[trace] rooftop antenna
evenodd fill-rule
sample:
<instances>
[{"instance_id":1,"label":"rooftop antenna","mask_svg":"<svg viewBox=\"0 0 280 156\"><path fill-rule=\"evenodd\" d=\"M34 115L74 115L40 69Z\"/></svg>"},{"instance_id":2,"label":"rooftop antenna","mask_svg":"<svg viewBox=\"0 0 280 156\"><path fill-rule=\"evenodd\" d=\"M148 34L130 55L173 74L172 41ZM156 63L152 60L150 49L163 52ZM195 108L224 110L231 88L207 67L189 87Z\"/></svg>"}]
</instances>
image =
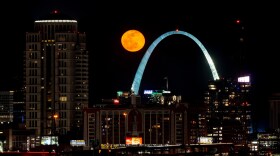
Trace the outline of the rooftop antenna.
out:
<instances>
[{"instance_id":1,"label":"rooftop antenna","mask_svg":"<svg viewBox=\"0 0 280 156\"><path fill-rule=\"evenodd\" d=\"M168 92L168 77L167 76L163 78L166 80L166 89Z\"/></svg>"}]
</instances>

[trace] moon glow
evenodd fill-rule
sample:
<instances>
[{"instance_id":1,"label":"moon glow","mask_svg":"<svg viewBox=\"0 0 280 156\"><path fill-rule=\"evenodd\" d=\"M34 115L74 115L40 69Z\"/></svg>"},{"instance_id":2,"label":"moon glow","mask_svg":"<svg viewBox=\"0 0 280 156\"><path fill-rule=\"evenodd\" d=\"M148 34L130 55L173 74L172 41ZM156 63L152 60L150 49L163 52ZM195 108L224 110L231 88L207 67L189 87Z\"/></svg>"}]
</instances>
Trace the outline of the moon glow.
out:
<instances>
[{"instance_id":1,"label":"moon glow","mask_svg":"<svg viewBox=\"0 0 280 156\"><path fill-rule=\"evenodd\" d=\"M121 39L121 43L123 47L123 48L130 52L136 52L140 50L144 47L145 43L145 38L144 36L140 31L136 30L130 30L126 31L122 36Z\"/></svg>"}]
</instances>

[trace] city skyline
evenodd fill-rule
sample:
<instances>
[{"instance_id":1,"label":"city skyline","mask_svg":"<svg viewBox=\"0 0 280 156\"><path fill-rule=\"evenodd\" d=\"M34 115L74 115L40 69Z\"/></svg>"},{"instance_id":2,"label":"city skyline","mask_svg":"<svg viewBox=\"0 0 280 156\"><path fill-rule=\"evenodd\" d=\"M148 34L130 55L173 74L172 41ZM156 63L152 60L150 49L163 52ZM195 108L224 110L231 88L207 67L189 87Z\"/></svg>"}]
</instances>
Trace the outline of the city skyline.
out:
<instances>
[{"instance_id":1,"label":"city skyline","mask_svg":"<svg viewBox=\"0 0 280 156\"><path fill-rule=\"evenodd\" d=\"M173 3L178 10L172 13L168 8L166 4L156 6L150 5L144 11L141 4L135 8L121 6L114 9L106 9L102 12L97 12L98 5L94 3L92 7L86 2L80 2L72 1L64 6L64 1L59 1L55 2L49 1L44 1L38 2L33 1L25 3L23 7L16 10L17 16L10 15L3 17L12 25L18 26L16 30L11 29L9 25L5 25L5 29L9 30L4 36L11 37L15 42L11 43L7 40L4 57L2 57L1 71L7 73L7 77L2 77L0 82L2 86L14 86L14 83L18 83L22 69L21 65L24 48L25 32L32 30L34 20L48 14L54 9L59 9L61 12L77 18L79 22L78 26L82 33L84 31L87 33L90 59L91 93L91 99L94 103L98 102L101 98L113 98L118 90L129 90L136 72L138 66L146 50L155 39L166 32L178 29L191 33L201 41L208 51L214 61L220 76L234 78L241 72L252 75L252 84L259 100L256 106L260 109L267 108L266 102L270 94L279 90L280 85L277 81L278 77L276 73L271 73L267 70L277 70L277 53L276 40L270 39L278 33L277 28L273 5L266 5L256 4L256 7L249 7L237 2L229 6L224 4L221 8L211 6L207 8L202 7L200 8L195 5L186 8L182 7L180 3ZM186 37L177 36L175 37L170 37L162 41L153 53L145 70L141 87L147 89L161 89L164 85L164 77L168 77L170 90L183 95L183 99L189 100L194 97L203 95L203 91L207 86L208 79L212 79L210 71L205 59L200 50L195 43ZM138 29L143 33L146 39L146 43L143 49L136 53L129 53L122 48L120 41L121 36L125 31L130 29ZM16 66L11 69L6 67L7 60L16 59L15 63L11 60L11 64ZM261 6L271 9L266 12L260 12ZM25 22L20 25L16 19L23 18ZM192 92L188 88L197 88L197 92ZM204 12L209 12L209 14L198 12L195 8ZM240 20L241 24L235 23L236 20ZM241 37L245 39L242 43L240 40ZM224 12L221 16L218 11ZM232 7L236 9L226 10ZM1 15L5 15L3 11ZM244 62L246 66L242 66Z\"/></svg>"}]
</instances>

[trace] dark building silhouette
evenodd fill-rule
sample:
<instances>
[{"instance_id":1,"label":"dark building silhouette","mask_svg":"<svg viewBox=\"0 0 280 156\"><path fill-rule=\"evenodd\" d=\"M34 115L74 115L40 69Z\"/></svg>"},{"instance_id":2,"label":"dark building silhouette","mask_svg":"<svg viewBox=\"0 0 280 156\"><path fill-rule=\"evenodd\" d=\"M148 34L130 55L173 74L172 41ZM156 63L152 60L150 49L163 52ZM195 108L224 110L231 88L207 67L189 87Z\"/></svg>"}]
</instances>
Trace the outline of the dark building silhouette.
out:
<instances>
[{"instance_id":1,"label":"dark building silhouette","mask_svg":"<svg viewBox=\"0 0 280 156\"><path fill-rule=\"evenodd\" d=\"M269 98L269 129L274 130L280 129L280 93L276 93L272 94Z\"/></svg>"}]
</instances>

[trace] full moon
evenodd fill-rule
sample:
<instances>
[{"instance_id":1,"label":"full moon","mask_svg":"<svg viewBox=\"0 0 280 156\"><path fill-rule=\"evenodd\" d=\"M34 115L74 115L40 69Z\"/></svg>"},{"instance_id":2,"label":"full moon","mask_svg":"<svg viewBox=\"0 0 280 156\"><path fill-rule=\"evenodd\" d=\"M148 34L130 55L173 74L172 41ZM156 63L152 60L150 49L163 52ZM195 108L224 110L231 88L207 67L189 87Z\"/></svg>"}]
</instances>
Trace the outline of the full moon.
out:
<instances>
[{"instance_id":1,"label":"full moon","mask_svg":"<svg viewBox=\"0 0 280 156\"><path fill-rule=\"evenodd\" d=\"M140 31L136 30L130 30L126 31L122 36L121 39L121 43L123 47L123 48L130 52L136 52L140 50L144 47L145 43L145 38L144 36Z\"/></svg>"}]
</instances>

